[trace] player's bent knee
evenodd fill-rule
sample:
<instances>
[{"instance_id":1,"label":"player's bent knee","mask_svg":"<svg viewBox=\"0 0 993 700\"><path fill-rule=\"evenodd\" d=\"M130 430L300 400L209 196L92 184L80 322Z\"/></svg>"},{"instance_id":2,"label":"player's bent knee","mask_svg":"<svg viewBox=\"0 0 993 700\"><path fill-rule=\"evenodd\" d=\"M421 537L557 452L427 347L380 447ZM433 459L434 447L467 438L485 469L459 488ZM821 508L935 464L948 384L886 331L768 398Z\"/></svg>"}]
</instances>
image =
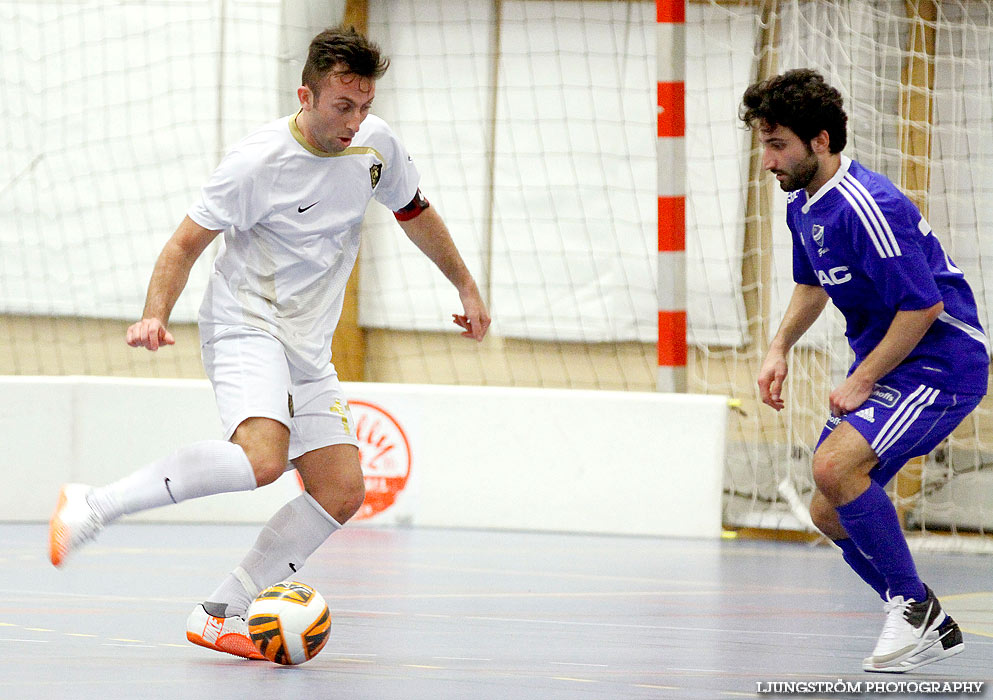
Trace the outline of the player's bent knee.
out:
<instances>
[{"instance_id":1,"label":"player's bent knee","mask_svg":"<svg viewBox=\"0 0 993 700\"><path fill-rule=\"evenodd\" d=\"M240 446L252 467L257 486L263 486L271 483L284 473L288 464L287 455L289 432L287 427L275 420L259 417L250 417L239 424L230 440Z\"/></svg>"},{"instance_id":2,"label":"player's bent knee","mask_svg":"<svg viewBox=\"0 0 993 700\"><path fill-rule=\"evenodd\" d=\"M286 461L278 458L267 457L263 458L250 459L256 480L257 486L261 487L273 483L285 472L287 465Z\"/></svg>"},{"instance_id":3,"label":"player's bent knee","mask_svg":"<svg viewBox=\"0 0 993 700\"><path fill-rule=\"evenodd\" d=\"M339 514L340 518L339 522L345 522L354 516L358 511L364 502L365 494L364 484L360 484L357 488L352 488L342 501Z\"/></svg>"},{"instance_id":4,"label":"player's bent knee","mask_svg":"<svg viewBox=\"0 0 993 700\"><path fill-rule=\"evenodd\" d=\"M321 485L316 488L307 488L310 494L328 514L335 518L339 523L343 524L357 513L365 499L365 486L360 470L355 475L351 475L347 478L338 478L334 484Z\"/></svg>"},{"instance_id":5,"label":"player's bent knee","mask_svg":"<svg viewBox=\"0 0 993 700\"><path fill-rule=\"evenodd\" d=\"M352 517L357 513L365 499L365 485L360 472L357 478L350 479L340 495L339 500L339 510L340 522L344 522Z\"/></svg>"},{"instance_id":6,"label":"player's bent knee","mask_svg":"<svg viewBox=\"0 0 993 700\"><path fill-rule=\"evenodd\" d=\"M823 453L817 452L814 456L812 467L812 473L815 485L830 503L834 503L841 494L845 473L837 459L830 453Z\"/></svg>"}]
</instances>

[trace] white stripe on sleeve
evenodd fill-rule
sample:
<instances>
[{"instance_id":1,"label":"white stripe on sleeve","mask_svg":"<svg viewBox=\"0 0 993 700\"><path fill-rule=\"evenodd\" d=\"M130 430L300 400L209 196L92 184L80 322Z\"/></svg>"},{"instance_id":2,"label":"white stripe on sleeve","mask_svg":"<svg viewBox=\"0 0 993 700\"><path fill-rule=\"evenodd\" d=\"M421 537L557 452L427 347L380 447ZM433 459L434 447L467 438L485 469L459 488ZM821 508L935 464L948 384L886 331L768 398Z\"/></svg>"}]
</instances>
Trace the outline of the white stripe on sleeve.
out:
<instances>
[{"instance_id":1,"label":"white stripe on sleeve","mask_svg":"<svg viewBox=\"0 0 993 700\"><path fill-rule=\"evenodd\" d=\"M881 258L892 257L892 251L883 248L872 225L870 224L863 211L852 195L839 183L838 190L848 201L854 211L861 221L872 242Z\"/></svg>"}]
</instances>

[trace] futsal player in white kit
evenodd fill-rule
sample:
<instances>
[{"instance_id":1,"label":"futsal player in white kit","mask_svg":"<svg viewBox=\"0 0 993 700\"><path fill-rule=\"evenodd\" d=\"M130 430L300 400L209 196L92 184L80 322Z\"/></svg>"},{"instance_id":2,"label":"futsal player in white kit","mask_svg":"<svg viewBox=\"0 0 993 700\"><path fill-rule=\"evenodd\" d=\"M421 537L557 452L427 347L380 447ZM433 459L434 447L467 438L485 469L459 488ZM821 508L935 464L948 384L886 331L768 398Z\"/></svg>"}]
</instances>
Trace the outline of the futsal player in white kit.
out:
<instances>
[{"instance_id":1,"label":"futsal player in white kit","mask_svg":"<svg viewBox=\"0 0 993 700\"><path fill-rule=\"evenodd\" d=\"M243 560L191 614L187 624L187 639L208 648L250 658L262 658L249 639L244 614L259 590L294 575L317 548L358 510L365 496L353 423L331 359L331 337L340 317L346 283L358 254L362 218L371 197L393 210L404 232L458 289L464 313L452 315L466 337L482 341L490 322L486 306L442 219L419 192L419 175L407 151L384 121L369 114L377 82L390 64L373 44L352 29L326 29L312 41L298 92L300 111L259 128L231 149L203 187L201 194L162 251L153 270L142 319L127 330L127 344L152 350L175 342L166 325L195 261L220 232L224 234L199 314L203 362L214 389L226 439L195 442L107 486L64 485L50 523L50 558L55 567L122 515L218 493L252 490L275 481L290 465L298 470L306 491L272 516Z\"/></svg>"}]
</instances>

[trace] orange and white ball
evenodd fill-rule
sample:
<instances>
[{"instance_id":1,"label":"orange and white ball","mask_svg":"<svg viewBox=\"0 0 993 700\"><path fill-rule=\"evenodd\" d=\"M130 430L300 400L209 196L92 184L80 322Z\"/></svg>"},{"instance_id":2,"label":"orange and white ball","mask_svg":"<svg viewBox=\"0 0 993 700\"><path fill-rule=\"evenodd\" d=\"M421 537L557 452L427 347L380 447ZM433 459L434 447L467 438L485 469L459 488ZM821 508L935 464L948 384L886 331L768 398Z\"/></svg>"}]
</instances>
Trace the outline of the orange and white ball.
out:
<instances>
[{"instance_id":1,"label":"orange and white ball","mask_svg":"<svg viewBox=\"0 0 993 700\"><path fill-rule=\"evenodd\" d=\"M282 665L295 665L310 660L319 653L329 639L331 619L329 610L323 597L312 586L294 581L284 581L264 589L250 605L247 616L250 637L260 652L269 660Z\"/></svg>"}]
</instances>

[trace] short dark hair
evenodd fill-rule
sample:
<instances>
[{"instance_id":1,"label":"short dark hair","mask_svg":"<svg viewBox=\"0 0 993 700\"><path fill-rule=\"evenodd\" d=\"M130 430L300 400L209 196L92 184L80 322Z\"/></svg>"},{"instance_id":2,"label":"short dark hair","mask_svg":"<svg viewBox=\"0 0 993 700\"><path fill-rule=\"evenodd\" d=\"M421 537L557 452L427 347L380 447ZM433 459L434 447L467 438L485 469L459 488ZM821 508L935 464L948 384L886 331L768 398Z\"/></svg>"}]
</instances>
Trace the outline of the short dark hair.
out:
<instances>
[{"instance_id":1,"label":"short dark hair","mask_svg":"<svg viewBox=\"0 0 993 700\"><path fill-rule=\"evenodd\" d=\"M818 72L808 69L795 69L751 85L745 91L739 116L750 128L774 128L780 125L790 129L807 144L823 130L830 136L830 153L841 153L847 142L847 116L843 108L843 99L839 91L827 84Z\"/></svg>"},{"instance_id":2,"label":"short dark hair","mask_svg":"<svg viewBox=\"0 0 993 700\"><path fill-rule=\"evenodd\" d=\"M302 71L302 84L310 88L316 95L324 77L332 73L344 75L351 74L364 78L375 80L381 78L390 65L389 59L382 56L379 46L369 40L353 28L340 26L326 29L317 35L310 43L307 60Z\"/></svg>"}]
</instances>

